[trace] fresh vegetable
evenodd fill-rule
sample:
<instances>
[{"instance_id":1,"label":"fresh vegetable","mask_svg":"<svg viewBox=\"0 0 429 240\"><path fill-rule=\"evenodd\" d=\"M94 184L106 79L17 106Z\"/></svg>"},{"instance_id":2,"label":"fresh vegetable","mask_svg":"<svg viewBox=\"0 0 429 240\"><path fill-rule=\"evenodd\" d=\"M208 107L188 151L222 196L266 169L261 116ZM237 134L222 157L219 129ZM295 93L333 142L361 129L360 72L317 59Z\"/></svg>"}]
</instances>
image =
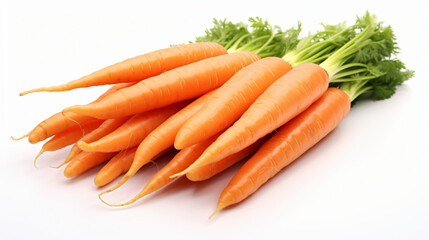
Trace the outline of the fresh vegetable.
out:
<instances>
[{"instance_id":1,"label":"fresh vegetable","mask_svg":"<svg viewBox=\"0 0 429 240\"><path fill-rule=\"evenodd\" d=\"M169 70L208 58L225 54L227 53L223 47L215 43L195 43L193 44L181 45L159 50L135 57L126 60L107 67L84 77L66 84L52 87L44 87L22 92L20 95L22 96L29 93L45 91L51 92L66 91L79 88L102 85L113 84L128 82L137 82L147 78L155 76Z\"/></svg>"},{"instance_id":2,"label":"fresh vegetable","mask_svg":"<svg viewBox=\"0 0 429 240\"><path fill-rule=\"evenodd\" d=\"M101 120L91 120L81 125L72 127L56 135L42 146L42 148L35 158L34 161L34 166L36 166L36 162L40 155L48 151L55 151L61 149L74 143L84 136L88 133L92 131L101 125L103 121Z\"/></svg>"},{"instance_id":3,"label":"fresh vegetable","mask_svg":"<svg viewBox=\"0 0 429 240\"><path fill-rule=\"evenodd\" d=\"M133 147L135 148L130 148L120 152L115 155L97 174L94 180L95 185L99 187L105 186L111 182L123 173L126 173L129 169L133 161L137 148L138 147Z\"/></svg>"},{"instance_id":4,"label":"fresh vegetable","mask_svg":"<svg viewBox=\"0 0 429 240\"><path fill-rule=\"evenodd\" d=\"M180 176L197 167L216 162L227 156L242 150L255 142L260 138L273 131L303 111L322 95L326 90L328 86L328 77L326 73L320 66L310 63L306 63L294 68L276 81L268 87L231 127L221 134L217 140L207 148L201 156L189 168L174 176Z\"/></svg>"},{"instance_id":5,"label":"fresh vegetable","mask_svg":"<svg viewBox=\"0 0 429 240\"><path fill-rule=\"evenodd\" d=\"M240 69L260 59L256 54L249 52L238 52L236 53L219 56L207 59L165 72L155 77L150 78L140 82L133 86L111 95L103 101L83 106L76 106L64 109L64 112L73 112L102 119L121 117L143 112L166 106L179 101L195 98L222 85Z\"/></svg>"},{"instance_id":6,"label":"fresh vegetable","mask_svg":"<svg viewBox=\"0 0 429 240\"><path fill-rule=\"evenodd\" d=\"M291 69L290 65L282 59L273 57L268 57L251 64L238 71L234 76L218 89L204 107L186 121L177 134L174 145L176 149L182 149L202 141L224 130L234 123L249 107L256 99L260 95L274 82Z\"/></svg>"},{"instance_id":7,"label":"fresh vegetable","mask_svg":"<svg viewBox=\"0 0 429 240\"><path fill-rule=\"evenodd\" d=\"M143 113L137 114L128 119L125 123L109 134L94 142L88 143L81 141L77 143L82 150L88 152L116 152L137 146L145 139L148 134L161 124L172 115L179 111L189 103L189 101L183 101L162 108Z\"/></svg>"},{"instance_id":8,"label":"fresh vegetable","mask_svg":"<svg viewBox=\"0 0 429 240\"><path fill-rule=\"evenodd\" d=\"M79 141L85 142L86 143L90 143L96 141L115 130L130 118L128 117L123 117L125 118L111 119L105 120L98 128L94 130L82 137ZM74 157L82 151L80 147L79 149L77 142L72 148L66 158L65 161L55 168L59 168L74 159Z\"/></svg>"},{"instance_id":9,"label":"fresh vegetable","mask_svg":"<svg viewBox=\"0 0 429 240\"><path fill-rule=\"evenodd\" d=\"M243 200L253 193L263 184L319 141L335 128L348 114L351 105L348 95L336 88L329 88L324 95L303 112L291 121L286 124L270 139L259 149L255 155L244 164L231 180L220 196L216 211L210 216L212 216L224 208Z\"/></svg>"},{"instance_id":10,"label":"fresh vegetable","mask_svg":"<svg viewBox=\"0 0 429 240\"><path fill-rule=\"evenodd\" d=\"M64 171L64 176L68 178L74 177L79 175L94 167L95 167L104 162L108 160L116 154L112 152L108 153L92 152L84 152L82 151L68 164Z\"/></svg>"},{"instance_id":11,"label":"fresh vegetable","mask_svg":"<svg viewBox=\"0 0 429 240\"><path fill-rule=\"evenodd\" d=\"M33 144L44 140L69 128L83 123L90 120L94 119L94 118L79 114L71 112L65 113L59 112L38 124L31 132L27 134L29 142ZM109 95L121 89L134 85L134 83L123 83L121 84L117 84L108 89L108 90L96 99L93 103L100 101Z\"/></svg>"}]
</instances>

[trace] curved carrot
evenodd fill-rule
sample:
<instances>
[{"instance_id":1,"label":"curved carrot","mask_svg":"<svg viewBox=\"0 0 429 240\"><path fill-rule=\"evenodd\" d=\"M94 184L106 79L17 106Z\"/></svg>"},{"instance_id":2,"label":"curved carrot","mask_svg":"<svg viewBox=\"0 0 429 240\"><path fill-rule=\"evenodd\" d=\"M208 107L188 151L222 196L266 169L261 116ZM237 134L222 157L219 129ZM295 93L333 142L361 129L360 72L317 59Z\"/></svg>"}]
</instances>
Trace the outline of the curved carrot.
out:
<instances>
[{"instance_id":1,"label":"curved carrot","mask_svg":"<svg viewBox=\"0 0 429 240\"><path fill-rule=\"evenodd\" d=\"M322 95L326 90L328 86L328 77L324 69L315 64L307 63L294 68L276 81L249 107L247 111L210 146L204 152L198 160L187 169L177 175L182 175L193 168L215 162L225 157L243 149L282 125L303 111Z\"/></svg>"},{"instance_id":2,"label":"curved carrot","mask_svg":"<svg viewBox=\"0 0 429 240\"><path fill-rule=\"evenodd\" d=\"M86 152L80 152L67 166L64 171L64 176L69 178L74 177L81 174L94 167L95 167L113 157L116 153L112 153Z\"/></svg>"},{"instance_id":3,"label":"curved carrot","mask_svg":"<svg viewBox=\"0 0 429 240\"><path fill-rule=\"evenodd\" d=\"M123 117L125 118L111 119L105 120L98 128L89 133L82 137L79 141L84 141L82 142L90 143L96 141L115 130L130 118L128 117ZM64 165L68 163L78 154L82 151L79 147L78 147L77 142L72 148L70 152L67 156L64 162L62 163L58 166L55 168L59 168Z\"/></svg>"},{"instance_id":4,"label":"curved carrot","mask_svg":"<svg viewBox=\"0 0 429 240\"><path fill-rule=\"evenodd\" d=\"M250 52L239 52L231 54L223 55L203 60L165 72L157 76L142 81L131 87L119 91L111 95L101 102L85 105L80 105L74 106L64 109L64 112L72 111L81 114L90 116L101 119L121 117L147 111L169 105L173 103L189 99L195 98L222 85L240 69L261 58L255 54Z\"/></svg>"},{"instance_id":5,"label":"curved carrot","mask_svg":"<svg viewBox=\"0 0 429 240\"><path fill-rule=\"evenodd\" d=\"M292 120L281 127L279 131L269 140L265 143L253 157L246 162L230 181L220 196L216 210L212 216L224 208L237 203L243 200L253 193L261 186L281 170L295 160L329 133L344 119L350 110L350 101L348 95L336 88L329 88L323 96L302 113Z\"/></svg>"},{"instance_id":6,"label":"curved carrot","mask_svg":"<svg viewBox=\"0 0 429 240\"><path fill-rule=\"evenodd\" d=\"M173 178L170 178L170 175L181 171L185 169L194 162L209 145L215 140L217 136L211 138L199 143L181 150L180 152L176 154L174 158L165 166L155 174L152 178L147 184L142 191L129 201L122 204L110 204L106 202L100 198L104 203L110 206L123 206L128 205L149 194L159 189L174 180Z\"/></svg>"},{"instance_id":7,"label":"curved carrot","mask_svg":"<svg viewBox=\"0 0 429 240\"><path fill-rule=\"evenodd\" d=\"M271 136L271 134L269 134L242 150L229 156L228 156L217 162L198 167L186 173L187 178L192 181L201 181L206 180L223 171L228 168L257 151Z\"/></svg>"},{"instance_id":8,"label":"curved carrot","mask_svg":"<svg viewBox=\"0 0 429 240\"><path fill-rule=\"evenodd\" d=\"M45 152L50 151L55 151L61 149L74 143L87 134L95 129L100 126L103 120L91 120L79 126L72 127L56 135L51 139L45 143L42 147L41 151L39 152L34 160L34 164L36 167L36 162L39 156Z\"/></svg>"},{"instance_id":9,"label":"curved carrot","mask_svg":"<svg viewBox=\"0 0 429 240\"><path fill-rule=\"evenodd\" d=\"M90 152L116 152L139 145L146 137L147 135L172 115L177 112L189 103L189 101L185 101L176 103L166 107L135 115L114 131L98 140L91 143L86 143L80 140L77 144L83 151Z\"/></svg>"},{"instance_id":10,"label":"curved carrot","mask_svg":"<svg viewBox=\"0 0 429 240\"><path fill-rule=\"evenodd\" d=\"M290 65L284 60L280 58L268 57L250 64L239 71L229 80L223 85L219 89L201 111L191 117L183 126L178 133L174 144L176 149L181 149L204 140L224 130L234 123L265 90L275 81L291 69Z\"/></svg>"},{"instance_id":11,"label":"curved carrot","mask_svg":"<svg viewBox=\"0 0 429 240\"><path fill-rule=\"evenodd\" d=\"M135 57L126 60L107 67L74 81L69 82L63 85L38 88L23 92L20 95L22 96L29 93L46 91L51 92L66 91L78 88L110 84L129 82L137 82L150 77L155 76L169 70L208 58L220 55L227 54L226 50L220 45L216 43L192 43L194 44L181 45L159 50Z\"/></svg>"},{"instance_id":12,"label":"curved carrot","mask_svg":"<svg viewBox=\"0 0 429 240\"><path fill-rule=\"evenodd\" d=\"M95 184L100 187L107 185L123 173L128 171L133 161L137 148L138 147L133 148L124 150L116 154L97 174L94 180Z\"/></svg>"},{"instance_id":13,"label":"curved carrot","mask_svg":"<svg viewBox=\"0 0 429 240\"><path fill-rule=\"evenodd\" d=\"M149 134L140 144L135 155L134 161L132 163L131 168L127 169L127 173L120 182L125 182L130 178L143 166L149 162L157 155L164 151L173 146L176 135L180 128L186 120L202 108L203 106L211 96L214 92L212 91L200 97L170 117Z\"/></svg>"},{"instance_id":14,"label":"curved carrot","mask_svg":"<svg viewBox=\"0 0 429 240\"><path fill-rule=\"evenodd\" d=\"M95 119L91 117L71 112L63 113L59 112L38 124L28 135L28 141L33 144L44 140L48 138L69 128L93 119ZM133 85L136 83L124 83L120 84L116 84L110 88L92 103L97 102L102 100L107 96L120 89L128 87Z\"/></svg>"}]
</instances>

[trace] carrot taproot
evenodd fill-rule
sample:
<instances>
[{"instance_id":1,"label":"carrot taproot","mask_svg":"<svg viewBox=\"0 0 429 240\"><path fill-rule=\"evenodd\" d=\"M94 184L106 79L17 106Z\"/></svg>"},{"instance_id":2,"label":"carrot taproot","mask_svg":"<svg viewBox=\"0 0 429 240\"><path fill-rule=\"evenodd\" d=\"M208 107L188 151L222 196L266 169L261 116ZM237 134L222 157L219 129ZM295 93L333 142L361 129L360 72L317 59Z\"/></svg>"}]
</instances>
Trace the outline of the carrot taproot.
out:
<instances>
[{"instance_id":1,"label":"carrot taproot","mask_svg":"<svg viewBox=\"0 0 429 240\"><path fill-rule=\"evenodd\" d=\"M183 102L176 103L169 106L138 114L133 116L114 131L96 141L89 143L80 140L77 144L82 151L91 152L116 152L137 146L145 139L147 135L172 115L177 112L189 103L189 101L181 101Z\"/></svg>"},{"instance_id":2,"label":"carrot taproot","mask_svg":"<svg viewBox=\"0 0 429 240\"><path fill-rule=\"evenodd\" d=\"M203 43L196 43L181 45L155 51L132 58L126 60L107 67L81 78L59 86L45 87L38 88L22 92L20 96L36 92L51 92L66 91L78 88L111 84L137 82L150 77L158 75L166 71L211 57L227 54L226 50L220 44L209 42Z\"/></svg>"},{"instance_id":3,"label":"carrot taproot","mask_svg":"<svg viewBox=\"0 0 429 240\"><path fill-rule=\"evenodd\" d=\"M131 165L135 155L137 147L132 147L134 148L127 149L118 153L105 165L103 167L97 174L94 180L95 185L99 187L105 186L111 182L123 173L127 172Z\"/></svg>"},{"instance_id":4,"label":"carrot taproot","mask_svg":"<svg viewBox=\"0 0 429 240\"><path fill-rule=\"evenodd\" d=\"M240 151L224 158L217 162L198 167L186 173L187 178L192 181L201 181L206 180L223 171L227 169L243 159L249 156L255 152L270 138L272 134L268 134L251 145Z\"/></svg>"},{"instance_id":5,"label":"carrot taproot","mask_svg":"<svg viewBox=\"0 0 429 240\"><path fill-rule=\"evenodd\" d=\"M104 121L98 128L94 130L82 137L79 141L84 141L82 142L90 143L96 141L115 130L130 118L128 117L123 117L125 118L109 119ZM77 142L72 148L63 163L54 168L59 168L64 165L70 162L76 155L82 151L82 150L78 147Z\"/></svg>"},{"instance_id":6,"label":"carrot taproot","mask_svg":"<svg viewBox=\"0 0 429 240\"><path fill-rule=\"evenodd\" d=\"M275 81L291 69L290 65L284 59L273 57L268 57L255 62L245 67L236 73L233 77L220 87L201 111L195 114L182 126L177 135L174 145L176 149L181 149L187 147L206 139L224 130L234 123L263 92Z\"/></svg>"},{"instance_id":7,"label":"carrot taproot","mask_svg":"<svg viewBox=\"0 0 429 240\"><path fill-rule=\"evenodd\" d=\"M281 127L279 131L261 147L255 155L244 164L231 180L221 194L218 203L216 210L211 216L212 216L224 208L242 201L252 194L261 186L285 167L295 160L323 138L330 132L346 117L350 110L350 100L347 94L336 88L329 88L324 95L303 112L292 120Z\"/></svg>"},{"instance_id":8,"label":"carrot taproot","mask_svg":"<svg viewBox=\"0 0 429 240\"><path fill-rule=\"evenodd\" d=\"M181 171L186 168L195 161L208 146L215 140L217 136L211 138L199 143L181 150L174 157L170 162L155 174L143 189L143 190L130 200L124 203L120 204L111 204L104 201L101 197L102 193L99 196L100 200L104 203L110 206L115 206L115 207L128 205L149 194L159 189L175 179L170 178L170 175Z\"/></svg>"},{"instance_id":9,"label":"carrot taproot","mask_svg":"<svg viewBox=\"0 0 429 240\"><path fill-rule=\"evenodd\" d=\"M213 94L215 90L205 94L194 101L170 117L164 122L155 129L140 143L131 166L127 169L127 173L120 182L123 183L133 176L143 166L149 162L157 155L173 146L176 134L185 121L203 107Z\"/></svg>"},{"instance_id":10,"label":"carrot taproot","mask_svg":"<svg viewBox=\"0 0 429 240\"><path fill-rule=\"evenodd\" d=\"M207 148L197 161L196 161L187 169L176 175L184 175L188 171L196 167L215 162L225 157L241 150L253 143L262 137L276 129L297 115L308 107L324 93L328 87L328 76L324 70L318 65L310 63L306 63L294 68L276 81L261 94L245 113L212 144Z\"/></svg>"},{"instance_id":11,"label":"carrot taproot","mask_svg":"<svg viewBox=\"0 0 429 240\"><path fill-rule=\"evenodd\" d=\"M48 118L40 123L32 130L28 134L28 141L33 144L44 140L71 127L81 124L94 118L87 116L71 112L63 113L64 112L59 112ZM93 103L100 101L109 95L121 89L134 85L136 83L123 83L114 85L96 99Z\"/></svg>"},{"instance_id":12,"label":"carrot taproot","mask_svg":"<svg viewBox=\"0 0 429 240\"><path fill-rule=\"evenodd\" d=\"M40 155L48 151L55 151L61 149L74 143L84 136L98 127L102 124L103 120L92 120L87 122L86 122L81 125L72 127L56 135L42 146L42 148L35 158L34 161L34 166L36 166L36 162Z\"/></svg>"},{"instance_id":13,"label":"carrot taproot","mask_svg":"<svg viewBox=\"0 0 429 240\"><path fill-rule=\"evenodd\" d=\"M83 173L92 168L97 166L113 157L116 153L112 152L108 153L92 152L84 152L82 151L68 164L64 171L64 176L68 178L74 177Z\"/></svg>"},{"instance_id":14,"label":"carrot taproot","mask_svg":"<svg viewBox=\"0 0 429 240\"><path fill-rule=\"evenodd\" d=\"M181 101L198 97L222 85L240 69L260 59L256 54L249 52L239 52L230 54L223 55L206 59L165 72L157 76L144 80L129 88L120 90L106 98L104 101L85 105L77 105L64 109L64 112L73 112L101 119L114 118L135 114L162 107Z\"/></svg>"}]
</instances>

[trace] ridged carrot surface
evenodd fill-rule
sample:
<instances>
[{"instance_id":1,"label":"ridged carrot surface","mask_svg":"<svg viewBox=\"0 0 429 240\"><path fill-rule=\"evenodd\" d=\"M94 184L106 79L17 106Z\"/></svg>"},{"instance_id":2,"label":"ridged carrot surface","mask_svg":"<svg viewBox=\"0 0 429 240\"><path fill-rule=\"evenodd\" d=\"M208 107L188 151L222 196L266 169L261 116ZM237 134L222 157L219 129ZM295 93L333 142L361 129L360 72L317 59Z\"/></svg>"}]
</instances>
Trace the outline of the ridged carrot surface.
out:
<instances>
[{"instance_id":1,"label":"ridged carrot surface","mask_svg":"<svg viewBox=\"0 0 429 240\"><path fill-rule=\"evenodd\" d=\"M75 126L68 129L56 135L48 141L43 145L41 150L36 157L34 161L34 166L38 158L42 153L49 151L54 151L58 150L75 143L81 138L92 131L98 127L102 124L103 120L93 120L86 122L79 126Z\"/></svg>"},{"instance_id":2,"label":"ridged carrot surface","mask_svg":"<svg viewBox=\"0 0 429 240\"><path fill-rule=\"evenodd\" d=\"M110 133L115 130L130 118L128 117L123 117L125 118L109 119L104 121L100 126L84 136L77 142L82 141L86 143L90 143L99 139ZM78 154L82 151L78 146L77 143L72 147L64 162L58 166L58 168L68 163Z\"/></svg>"},{"instance_id":3,"label":"ridged carrot surface","mask_svg":"<svg viewBox=\"0 0 429 240\"><path fill-rule=\"evenodd\" d=\"M303 64L293 69L276 81L261 95L257 99L240 118L234 124L218 137L218 139L205 150L198 160L187 169L178 175L182 175L195 167L216 162L225 157L243 149L255 142L260 138L273 131L303 111L320 97L321 97L328 87L328 77L324 69L315 64L307 63L309 64Z\"/></svg>"},{"instance_id":4,"label":"ridged carrot surface","mask_svg":"<svg viewBox=\"0 0 429 240\"><path fill-rule=\"evenodd\" d=\"M255 155L244 164L231 180L223 191L219 199L217 208L215 213L226 207L244 200L271 178L318 142L336 127L346 116L350 110L350 101L348 95L336 88L329 88L323 96L302 113L292 120L281 127L279 131L261 147Z\"/></svg>"},{"instance_id":5,"label":"ridged carrot surface","mask_svg":"<svg viewBox=\"0 0 429 240\"><path fill-rule=\"evenodd\" d=\"M181 149L202 141L218 133L223 131L234 123L265 90L274 82L291 69L290 65L284 60L280 58L268 57L255 62L245 67L239 71L229 80L217 90L201 111L193 115L183 126L178 133L174 144L176 149Z\"/></svg>"},{"instance_id":6,"label":"ridged carrot surface","mask_svg":"<svg viewBox=\"0 0 429 240\"><path fill-rule=\"evenodd\" d=\"M167 119L187 105L190 101L185 101L177 103L161 108L139 114L133 116L114 131L94 142L88 143L80 141L76 144L84 151L91 152L116 152L137 146L146 138L146 136Z\"/></svg>"},{"instance_id":7,"label":"ridged carrot surface","mask_svg":"<svg viewBox=\"0 0 429 240\"><path fill-rule=\"evenodd\" d=\"M133 161L135 153L136 153L137 147L133 147L135 148L127 149L118 153L111 159L109 161L97 174L94 180L95 184L100 187L104 186L108 184L114 180L123 173L128 171Z\"/></svg>"},{"instance_id":8,"label":"ridged carrot surface","mask_svg":"<svg viewBox=\"0 0 429 240\"><path fill-rule=\"evenodd\" d=\"M206 59L165 72L157 76L142 81L131 87L119 91L106 98L101 102L85 105L78 105L64 109L65 113L69 111L101 119L114 118L135 114L166 106L181 101L198 97L209 91L219 87L223 84L237 72L242 68L260 59L256 54L249 52L237 52Z\"/></svg>"},{"instance_id":9,"label":"ridged carrot surface","mask_svg":"<svg viewBox=\"0 0 429 240\"><path fill-rule=\"evenodd\" d=\"M108 160L116 154L117 153L107 153L91 152L93 153L85 152L80 152L67 166L64 171L64 176L69 178L74 177L83 173L90 169L91 169Z\"/></svg>"},{"instance_id":10,"label":"ridged carrot surface","mask_svg":"<svg viewBox=\"0 0 429 240\"><path fill-rule=\"evenodd\" d=\"M50 87L44 87L22 92L21 96L29 93L46 91L51 92L65 91L74 89L101 85L122 83L129 82L137 82L150 77L158 75L165 71L166 71L211 57L222 55L227 53L225 49L220 45L216 43L206 42L208 43L196 43L181 45L155 51L135 57L126 60L107 67L81 78L62 85Z\"/></svg>"},{"instance_id":11,"label":"ridged carrot surface","mask_svg":"<svg viewBox=\"0 0 429 240\"><path fill-rule=\"evenodd\" d=\"M69 128L93 119L92 117L87 116L71 112L65 113L59 112L48 118L37 125L28 135L28 141L33 144L44 140L48 138ZM120 84L117 84L108 89L108 90L96 99L93 103L100 101L107 96L120 89L128 87L134 85L134 83L124 83Z\"/></svg>"}]
</instances>

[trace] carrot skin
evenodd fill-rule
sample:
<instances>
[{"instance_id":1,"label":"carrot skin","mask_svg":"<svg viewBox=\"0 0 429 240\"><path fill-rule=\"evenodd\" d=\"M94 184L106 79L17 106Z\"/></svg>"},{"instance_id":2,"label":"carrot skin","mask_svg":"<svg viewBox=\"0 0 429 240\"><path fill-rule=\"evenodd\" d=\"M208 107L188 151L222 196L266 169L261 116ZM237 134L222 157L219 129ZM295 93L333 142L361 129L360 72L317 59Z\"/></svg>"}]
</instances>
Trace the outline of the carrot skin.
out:
<instances>
[{"instance_id":1,"label":"carrot skin","mask_svg":"<svg viewBox=\"0 0 429 240\"><path fill-rule=\"evenodd\" d=\"M118 153L111 159L109 161L97 174L94 180L95 185L99 187L105 186L114 180L123 173L127 172L131 165L135 154L137 149L136 147L128 149Z\"/></svg>"},{"instance_id":2,"label":"carrot skin","mask_svg":"<svg viewBox=\"0 0 429 240\"><path fill-rule=\"evenodd\" d=\"M211 97L216 90L214 90L200 97L170 117L149 134L140 144L138 148L132 165L129 171L128 175L132 174L133 175L143 166L153 159L156 155L172 147L177 133L181 127L192 115L201 110L201 109L211 98Z\"/></svg>"},{"instance_id":3,"label":"carrot skin","mask_svg":"<svg viewBox=\"0 0 429 240\"><path fill-rule=\"evenodd\" d=\"M82 141L78 141L78 145L83 151L92 152L116 152L137 146L145 139L147 135L172 115L177 112L189 103L189 101L185 101L176 103L169 106L143 113L134 115L121 126L111 133L92 143L86 143Z\"/></svg>"},{"instance_id":4,"label":"carrot skin","mask_svg":"<svg viewBox=\"0 0 429 240\"><path fill-rule=\"evenodd\" d=\"M33 144L44 140L69 128L88 121L95 118L71 112L65 113L59 112L38 124L29 134L28 141ZM134 83L121 83L113 86L104 93L97 98L93 103L100 101L107 96L120 89L128 87L134 85Z\"/></svg>"},{"instance_id":5,"label":"carrot skin","mask_svg":"<svg viewBox=\"0 0 429 240\"><path fill-rule=\"evenodd\" d=\"M271 134L265 136L246 148L238 152L226 157L223 159L217 162L198 167L186 173L187 178L192 181L202 181L206 180L227 169L235 164L240 161L254 153L270 138ZM183 171L184 169L180 170ZM177 173L179 172L174 172Z\"/></svg>"},{"instance_id":6,"label":"carrot skin","mask_svg":"<svg viewBox=\"0 0 429 240\"><path fill-rule=\"evenodd\" d=\"M236 52L238 53L228 54L206 59L165 72L157 76L146 79L129 88L120 90L106 98L104 101L86 105L78 105L64 109L64 113L70 111L100 119L115 118L144 112L166 106L181 101L198 97L222 85L240 69L260 59L256 54L249 52Z\"/></svg>"},{"instance_id":7,"label":"carrot skin","mask_svg":"<svg viewBox=\"0 0 429 240\"><path fill-rule=\"evenodd\" d=\"M204 59L220 55L227 54L226 50L220 45L216 43L193 43L191 44L181 45L155 51L132 58L126 60L107 67L79 79L58 86L38 88L23 92L20 95L22 96L29 93L46 91L49 92L68 91L73 89L110 84L137 82L150 77L155 76L163 72Z\"/></svg>"},{"instance_id":8,"label":"carrot skin","mask_svg":"<svg viewBox=\"0 0 429 240\"><path fill-rule=\"evenodd\" d=\"M74 177L81 174L94 167L95 167L113 157L116 153L101 153L95 152L91 153L87 152L80 152L67 166L64 171L64 176L68 178Z\"/></svg>"},{"instance_id":9,"label":"carrot skin","mask_svg":"<svg viewBox=\"0 0 429 240\"><path fill-rule=\"evenodd\" d=\"M330 88L322 97L294 119L282 126L278 132L262 146L256 154L244 164L227 185L220 196L216 212L226 207L242 201L252 194L267 181L317 143L335 128L346 116L350 110L350 101L347 95L342 91L336 88Z\"/></svg>"},{"instance_id":10,"label":"carrot skin","mask_svg":"<svg viewBox=\"0 0 429 240\"><path fill-rule=\"evenodd\" d=\"M219 89L201 111L191 117L183 126L178 133L174 144L176 149L181 149L202 141L218 133L223 131L234 123L249 107L272 83L291 70L291 66L283 59L274 57L268 57L255 62L241 69L224 84Z\"/></svg>"},{"instance_id":11,"label":"carrot skin","mask_svg":"<svg viewBox=\"0 0 429 240\"><path fill-rule=\"evenodd\" d=\"M81 138L78 142L82 141L86 143L90 143L96 141L101 138L115 130L121 125L129 119L129 117L123 117L125 118L111 119L105 120L98 128L87 134ZM69 163L74 157L82 151L78 146L78 144L76 143L72 148L66 158L64 162L57 167L58 168L65 164Z\"/></svg>"},{"instance_id":12,"label":"carrot skin","mask_svg":"<svg viewBox=\"0 0 429 240\"><path fill-rule=\"evenodd\" d=\"M276 81L250 106L246 112L211 145L206 149L199 159L180 175L182 175L193 168L218 161L225 157L241 150L255 142L260 138L273 131L303 111L324 94L329 84L329 80L327 75L323 68L315 64L308 63L297 66Z\"/></svg>"}]
</instances>

